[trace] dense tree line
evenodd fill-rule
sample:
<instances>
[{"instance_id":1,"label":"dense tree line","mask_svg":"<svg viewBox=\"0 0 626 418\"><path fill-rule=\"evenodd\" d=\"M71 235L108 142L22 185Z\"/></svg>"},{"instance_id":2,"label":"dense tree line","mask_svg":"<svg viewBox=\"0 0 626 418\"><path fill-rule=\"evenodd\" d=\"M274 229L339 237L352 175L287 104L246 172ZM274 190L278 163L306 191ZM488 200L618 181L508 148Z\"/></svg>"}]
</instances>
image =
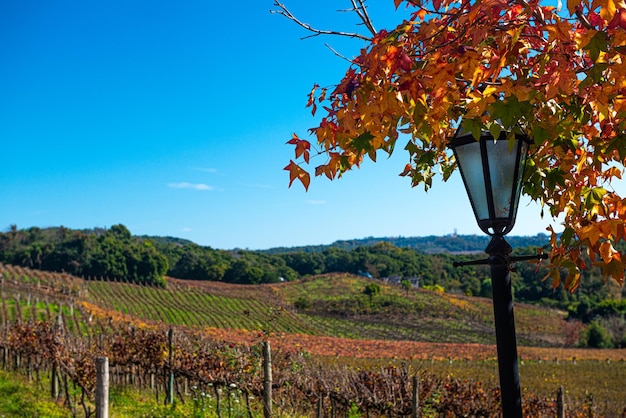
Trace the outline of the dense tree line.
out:
<instances>
[{"instance_id":1,"label":"dense tree line","mask_svg":"<svg viewBox=\"0 0 626 418\"><path fill-rule=\"evenodd\" d=\"M87 278L103 278L123 280L138 283L161 286L165 285L164 276L168 270L168 262L166 257L158 251L150 241L139 241L134 239L128 229L122 225L116 225L108 229L96 229L88 232L73 230L63 227L42 229L34 227L26 230L18 230L14 226L6 233L0 234L0 262L49 271L63 272Z\"/></svg>"},{"instance_id":2,"label":"dense tree line","mask_svg":"<svg viewBox=\"0 0 626 418\"><path fill-rule=\"evenodd\" d=\"M330 247L348 250L353 250L359 247L370 246L383 242L389 243L402 248L410 248L422 253L431 254L473 252L482 252L488 245L491 237L484 235L463 235L452 234L443 236L403 237L368 237L360 239L344 240L339 240L329 245L313 245L293 247L276 247L263 251L272 254L278 254L288 252L320 252ZM545 234L538 234L534 236L508 236L507 240L513 248L536 247L546 247L550 238Z\"/></svg>"},{"instance_id":3,"label":"dense tree line","mask_svg":"<svg viewBox=\"0 0 626 418\"><path fill-rule=\"evenodd\" d=\"M483 258L484 254L467 253L459 254L444 253L432 254L382 241L350 248L342 246L321 246L315 251L303 251L298 249L269 252L238 250L220 250L173 238L153 237L133 237L124 225L115 225L108 229L72 230L63 227L42 229L34 228L19 230L15 227L0 235L0 262L53 271L62 271L87 278L106 278L162 286L166 285L164 275L183 279L219 281L241 284L259 284L293 280L310 275L330 273L351 273L378 279L394 278L398 281L412 279L423 287L438 288L444 291L476 296L491 297L491 282L488 265L454 267L452 262ZM590 269L584 272L581 285L575 293L569 293L560 286L554 289L550 280L545 280L547 268L534 262L520 262L515 265L512 281L516 301L541 304L567 310L570 316L588 324L588 345L599 346L626 345L626 302L620 301L623 289L605 282L598 269ZM516 248L513 255L527 255L536 252L536 247ZM464 245L458 237L450 237L458 248L472 248L474 241ZM418 240L405 240L413 244Z\"/></svg>"},{"instance_id":4,"label":"dense tree line","mask_svg":"<svg viewBox=\"0 0 626 418\"><path fill-rule=\"evenodd\" d=\"M294 280L309 275L340 272L364 275L377 279L392 277L417 278L421 286L442 286L446 291L478 296L491 297L491 286L488 266L453 267L453 262L482 258L485 254L430 254L407 247L400 247L388 242L379 242L349 249L338 246L324 246L318 251L285 250L277 253L241 250L220 250L173 238L153 237L134 237L124 225L115 225L108 229L74 230L62 227L41 229L36 227L20 230L15 227L0 235L0 262L45 270L62 271L85 277L107 277L142 283L156 283L165 275L183 279L222 281L230 283L255 284ZM570 294L561 287L553 290L551 281L543 280L548 270L530 261L529 263L516 263L513 284L516 300L524 302L537 302L563 308L574 302L584 301L584 306L592 306L612 296L619 297L619 290L605 284L598 269L589 269L583 278L583 284L577 292ZM513 254L532 254L536 248L517 248ZM464 244L457 243L460 247L468 247Z\"/></svg>"}]
</instances>

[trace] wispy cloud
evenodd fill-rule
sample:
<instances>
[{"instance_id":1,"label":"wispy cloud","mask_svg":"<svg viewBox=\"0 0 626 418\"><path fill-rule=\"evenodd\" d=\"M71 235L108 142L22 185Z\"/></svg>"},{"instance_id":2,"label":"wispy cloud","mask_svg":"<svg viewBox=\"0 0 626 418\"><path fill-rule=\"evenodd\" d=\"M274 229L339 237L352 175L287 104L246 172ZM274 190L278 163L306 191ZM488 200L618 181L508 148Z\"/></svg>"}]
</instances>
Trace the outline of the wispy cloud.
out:
<instances>
[{"instance_id":1,"label":"wispy cloud","mask_svg":"<svg viewBox=\"0 0 626 418\"><path fill-rule=\"evenodd\" d=\"M247 188L262 189L272 189L275 187L270 184L262 183L238 183L239 186Z\"/></svg>"},{"instance_id":2,"label":"wispy cloud","mask_svg":"<svg viewBox=\"0 0 626 418\"><path fill-rule=\"evenodd\" d=\"M181 189L190 189L203 191L207 191L214 190L214 188L213 187L203 183L194 183L184 182L181 182L177 183L168 183L168 187L172 188Z\"/></svg>"},{"instance_id":3,"label":"wispy cloud","mask_svg":"<svg viewBox=\"0 0 626 418\"><path fill-rule=\"evenodd\" d=\"M181 232L188 232L192 231L192 228L187 227L183 227L181 230Z\"/></svg>"},{"instance_id":4,"label":"wispy cloud","mask_svg":"<svg viewBox=\"0 0 626 418\"><path fill-rule=\"evenodd\" d=\"M210 173L216 173L219 171L215 168L209 168L199 167L195 167L194 170L199 171Z\"/></svg>"},{"instance_id":5,"label":"wispy cloud","mask_svg":"<svg viewBox=\"0 0 626 418\"><path fill-rule=\"evenodd\" d=\"M307 200L306 203L313 205L320 205L327 204L327 201L325 200Z\"/></svg>"}]
</instances>

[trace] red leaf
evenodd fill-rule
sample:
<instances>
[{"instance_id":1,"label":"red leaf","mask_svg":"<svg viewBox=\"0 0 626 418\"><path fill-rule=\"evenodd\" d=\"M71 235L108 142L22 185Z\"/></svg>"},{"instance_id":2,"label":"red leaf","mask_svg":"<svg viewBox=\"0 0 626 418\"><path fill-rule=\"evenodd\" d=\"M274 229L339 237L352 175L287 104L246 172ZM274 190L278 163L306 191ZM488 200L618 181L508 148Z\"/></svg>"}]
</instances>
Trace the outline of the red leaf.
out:
<instances>
[{"instance_id":1,"label":"red leaf","mask_svg":"<svg viewBox=\"0 0 626 418\"><path fill-rule=\"evenodd\" d=\"M312 115L314 116L316 112L317 108L316 104L315 103L315 91L316 93L317 89L319 86L318 84L314 84L314 85L310 92L308 96L308 99L306 107L312 107Z\"/></svg>"},{"instance_id":2,"label":"red leaf","mask_svg":"<svg viewBox=\"0 0 626 418\"><path fill-rule=\"evenodd\" d=\"M310 141L302 140L294 133L291 140L286 143L296 145L295 153L295 157L298 158L303 157L306 163L310 162L309 161L310 155Z\"/></svg>"},{"instance_id":3,"label":"red leaf","mask_svg":"<svg viewBox=\"0 0 626 418\"><path fill-rule=\"evenodd\" d=\"M618 27L621 27L622 29L626 29L626 9L622 8L620 8L615 14L610 22L607 27L609 29L614 29Z\"/></svg>"}]
</instances>

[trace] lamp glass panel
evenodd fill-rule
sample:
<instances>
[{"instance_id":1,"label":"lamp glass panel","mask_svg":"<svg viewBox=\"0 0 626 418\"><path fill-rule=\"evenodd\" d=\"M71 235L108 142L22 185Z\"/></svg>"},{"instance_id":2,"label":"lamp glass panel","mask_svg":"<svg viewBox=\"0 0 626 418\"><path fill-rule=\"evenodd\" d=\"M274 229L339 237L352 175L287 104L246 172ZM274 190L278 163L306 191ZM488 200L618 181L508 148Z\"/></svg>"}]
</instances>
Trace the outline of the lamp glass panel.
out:
<instances>
[{"instance_id":1,"label":"lamp glass panel","mask_svg":"<svg viewBox=\"0 0 626 418\"><path fill-rule=\"evenodd\" d=\"M514 205L513 210L513 217L516 217L520 195L521 195L522 181L525 169L528 152L528 148L529 144L525 141L522 141L521 145L520 158L520 162L518 168L518 179Z\"/></svg>"},{"instance_id":2,"label":"lamp glass panel","mask_svg":"<svg viewBox=\"0 0 626 418\"><path fill-rule=\"evenodd\" d=\"M518 190L518 186L513 184L516 177L516 169L519 170L516 166L517 152L518 145L516 139L513 149L509 148L510 144L508 140L495 141L489 140L486 143L492 189L492 193L494 202L494 212L495 218L509 218L517 203L513 200L513 192Z\"/></svg>"},{"instance_id":3,"label":"lamp glass panel","mask_svg":"<svg viewBox=\"0 0 626 418\"><path fill-rule=\"evenodd\" d=\"M489 218L489 211L486 194L486 189L483 171L481 152L479 142L471 142L471 143L455 147L455 154L464 179L465 184L477 219L480 220Z\"/></svg>"}]
</instances>

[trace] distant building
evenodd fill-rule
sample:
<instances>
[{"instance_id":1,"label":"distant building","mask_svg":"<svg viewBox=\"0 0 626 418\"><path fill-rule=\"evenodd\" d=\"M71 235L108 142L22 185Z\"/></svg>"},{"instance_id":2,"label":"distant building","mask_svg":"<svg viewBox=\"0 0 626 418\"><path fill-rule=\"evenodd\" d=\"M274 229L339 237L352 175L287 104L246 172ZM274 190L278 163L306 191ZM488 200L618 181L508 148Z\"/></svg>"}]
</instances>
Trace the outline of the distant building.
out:
<instances>
[{"instance_id":1,"label":"distant building","mask_svg":"<svg viewBox=\"0 0 626 418\"><path fill-rule=\"evenodd\" d=\"M358 275L372 279L374 277L368 272L364 272L360 270L358 271Z\"/></svg>"},{"instance_id":2,"label":"distant building","mask_svg":"<svg viewBox=\"0 0 626 418\"><path fill-rule=\"evenodd\" d=\"M387 277L379 279L386 283L393 284L401 284L402 280L407 280L411 282L412 288L419 288L420 286L419 287L420 278L418 277L404 277L397 275Z\"/></svg>"}]
</instances>

